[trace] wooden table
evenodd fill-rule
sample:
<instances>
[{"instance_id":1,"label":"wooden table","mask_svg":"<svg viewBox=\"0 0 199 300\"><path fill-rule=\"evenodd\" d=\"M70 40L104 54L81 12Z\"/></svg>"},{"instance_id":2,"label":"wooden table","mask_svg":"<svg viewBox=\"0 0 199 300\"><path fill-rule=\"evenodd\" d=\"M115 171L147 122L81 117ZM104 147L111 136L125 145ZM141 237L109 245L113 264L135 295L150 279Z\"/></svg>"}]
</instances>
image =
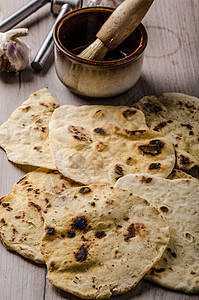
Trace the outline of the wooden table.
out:
<instances>
[{"instance_id":1,"label":"wooden table","mask_svg":"<svg viewBox=\"0 0 199 300\"><path fill-rule=\"evenodd\" d=\"M28 98L29 94L47 86L60 105L71 104L77 105L93 103L101 104L128 105L145 95L167 92L180 92L199 97L199 0L156 0L143 22L148 32L149 40L141 78L135 86L124 95L110 99L93 101L89 102L81 99L70 92L61 84L56 75L52 55L44 71L35 74L30 67L18 74L0 74L0 123L4 122L15 108ZM37 265L14 253L10 252L0 243L0 300L48 300L75 299L77 298L54 287L45 279L46 273L45 267ZM55 19L50 13L50 5L48 4L19 25L29 28L29 36L24 40L30 45L32 59ZM141 299L145 300L160 299L164 300L173 299L178 300L199 299L198 295L189 295L164 289L149 283L142 281L136 288L124 295L114 297L114 299ZM7 161L4 151L0 149L0 192L1 196L12 192L12 187L30 168L19 166ZM0 0L0 8L4 18L25 4L28 0Z\"/></svg>"}]
</instances>

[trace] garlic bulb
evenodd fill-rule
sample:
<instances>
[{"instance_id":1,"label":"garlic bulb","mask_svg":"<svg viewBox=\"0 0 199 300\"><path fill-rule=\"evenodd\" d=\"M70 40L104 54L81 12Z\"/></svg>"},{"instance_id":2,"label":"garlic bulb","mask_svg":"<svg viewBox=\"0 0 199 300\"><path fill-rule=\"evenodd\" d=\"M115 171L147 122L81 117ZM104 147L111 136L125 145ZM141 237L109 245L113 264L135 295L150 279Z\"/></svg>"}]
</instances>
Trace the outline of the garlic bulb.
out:
<instances>
[{"instance_id":1,"label":"garlic bulb","mask_svg":"<svg viewBox=\"0 0 199 300\"><path fill-rule=\"evenodd\" d=\"M0 72L4 71L9 72L16 72L25 69L28 64L29 60L29 48L24 42L17 38L28 35L28 29L24 28L18 28L16 29L10 30L4 33L0 32Z\"/></svg>"},{"instance_id":2,"label":"garlic bulb","mask_svg":"<svg viewBox=\"0 0 199 300\"><path fill-rule=\"evenodd\" d=\"M102 6L106 7L115 8L120 5L123 1L124 0L88 0L87 5L88 7L97 6Z\"/></svg>"}]
</instances>

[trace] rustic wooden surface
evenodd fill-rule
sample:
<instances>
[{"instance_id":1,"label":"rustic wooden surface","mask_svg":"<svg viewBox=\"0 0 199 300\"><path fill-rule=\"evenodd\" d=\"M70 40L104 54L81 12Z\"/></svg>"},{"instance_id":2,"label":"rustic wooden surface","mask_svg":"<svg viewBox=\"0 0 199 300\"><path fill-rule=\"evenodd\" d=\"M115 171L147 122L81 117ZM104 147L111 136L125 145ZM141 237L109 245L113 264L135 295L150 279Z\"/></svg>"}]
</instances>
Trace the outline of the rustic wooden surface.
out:
<instances>
[{"instance_id":1,"label":"rustic wooden surface","mask_svg":"<svg viewBox=\"0 0 199 300\"><path fill-rule=\"evenodd\" d=\"M156 0L145 18L143 22L147 29L149 38L142 74L140 79L136 85L124 95L110 99L90 101L83 100L69 92L59 81L55 72L52 55L44 71L40 73L34 73L30 67L17 75L11 74L0 74L0 123L4 122L15 108L28 98L29 94L39 89L47 87L60 104L72 104L77 105L93 103L98 104L117 104L129 105L145 95L167 92L179 92L199 97L199 0ZM0 300L49 300L78 299L54 287L45 279L46 273L45 267L37 265L14 253L10 252L0 243ZM25 38L31 49L31 54L33 58L55 18L50 13L50 6L48 4L19 25L21 27L29 27L29 36ZM184 300L199 299L198 295L189 295L164 289L142 280L136 288L124 295L113 298L124 300L130 299L149 300L156 299L169 300ZM29 169L8 162L4 151L0 149L0 196L12 192L12 187ZM25 4L28 0L0 0L0 18L4 18Z\"/></svg>"}]
</instances>

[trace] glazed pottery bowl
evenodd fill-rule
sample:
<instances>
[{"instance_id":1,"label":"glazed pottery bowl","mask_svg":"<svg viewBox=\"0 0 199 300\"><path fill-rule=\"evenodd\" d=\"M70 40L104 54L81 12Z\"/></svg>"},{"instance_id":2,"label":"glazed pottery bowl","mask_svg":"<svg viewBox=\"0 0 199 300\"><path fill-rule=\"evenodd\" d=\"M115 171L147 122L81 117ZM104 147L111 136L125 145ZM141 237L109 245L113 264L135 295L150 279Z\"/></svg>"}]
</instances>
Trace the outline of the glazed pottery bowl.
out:
<instances>
[{"instance_id":1,"label":"glazed pottery bowl","mask_svg":"<svg viewBox=\"0 0 199 300\"><path fill-rule=\"evenodd\" d=\"M54 32L55 54L55 65L57 74L61 82L73 92L81 96L102 98L115 96L124 93L136 83L140 76L142 68L144 53L147 43L147 34L144 27L141 23L134 32L115 50L107 54L103 61L87 60L78 57L79 53L96 39L96 34L113 10L112 8L96 7L88 7L86 8L78 9L70 12L64 16L56 23Z\"/></svg>"}]
</instances>

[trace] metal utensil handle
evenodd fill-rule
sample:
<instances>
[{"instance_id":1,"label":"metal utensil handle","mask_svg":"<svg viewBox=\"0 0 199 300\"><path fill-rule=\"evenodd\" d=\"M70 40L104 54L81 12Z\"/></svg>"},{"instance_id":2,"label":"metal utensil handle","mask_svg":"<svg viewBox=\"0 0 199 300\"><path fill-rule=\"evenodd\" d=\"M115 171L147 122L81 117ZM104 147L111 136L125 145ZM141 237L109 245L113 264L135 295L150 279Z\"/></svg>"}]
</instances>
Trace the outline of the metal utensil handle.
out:
<instances>
[{"instance_id":1,"label":"metal utensil handle","mask_svg":"<svg viewBox=\"0 0 199 300\"><path fill-rule=\"evenodd\" d=\"M62 7L60 12L54 24L50 30L48 34L41 47L40 48L31 64L31 66L34 70L38 72L42 70L46 61L53 49L54 45L53 39L53 35L54 27L57 21L65 14L71 10L71 6L68 4L64 4Z\"/></svg>"},{"instance_id":2,"label":"metal utensil handle","mask_svg":"<svg viewBox=\"0 0 199 300\"><path fill-rule=\"evenodd\" d=\"M43 6L49 2L52 2L49 0L33 0L29 2L21 8L19 9L14 13L8 17L0 23L0 31L3 32L4 32L12 28L17 24L36 11Z\"/></svg>"}]
</instances>

